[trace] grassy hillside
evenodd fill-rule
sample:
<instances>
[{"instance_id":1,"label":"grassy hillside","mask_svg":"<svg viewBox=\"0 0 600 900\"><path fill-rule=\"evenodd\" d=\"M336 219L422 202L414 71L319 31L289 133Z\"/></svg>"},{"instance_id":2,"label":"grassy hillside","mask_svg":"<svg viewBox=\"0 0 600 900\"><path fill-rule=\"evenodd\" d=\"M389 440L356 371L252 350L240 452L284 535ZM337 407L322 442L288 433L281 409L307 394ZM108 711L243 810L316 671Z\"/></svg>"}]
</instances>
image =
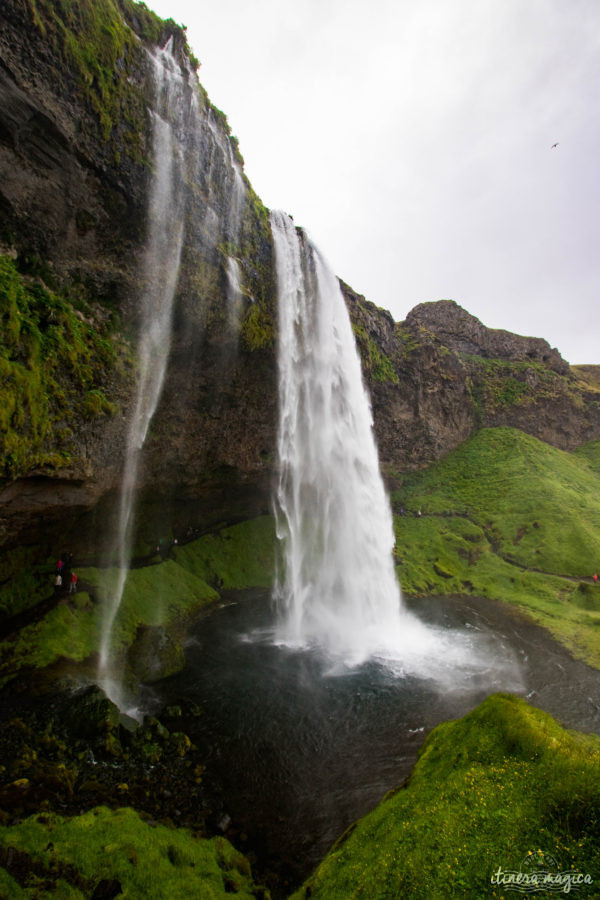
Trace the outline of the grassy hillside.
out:
<instances>
[{"instance_id":1,"label":"grassy hillside","mask_svg":"<svg viewBox=\"0 0 600 900\"><path fill-rule=\"evenodd\" d=\"M550 716L509 695L494 695L463 719L439 725L429 736L407 786L388 795L381 804L344 835L303 887L294 896L294 900L349 900L410 897L419 900L506 896L506 889L491 882L498 869L535 872L537 860L556 861L556 871L586 874L593 878L593 886L582 885L582 895L597 898L600 867L600 738L564 731Z\"/></svg>"},{"instance_id":2,"label":"grassy hillside","mask_svg":"<svg viewBox=\"0 0 600 900\"><path fill-rule=\"evenodd\" d=\"M593 572L600 572L600 442L593 442L574 453L566 453L512 428L482 429L452 453L427 470L404 476L402 488L393 494L398 569L404 590L412 595L465 593L491 597L521 606L579 656L600 668L600 584L593 583Z\"/></svg>"},{"instance_id":3,"label":"grassy hillside","mask_svg":"<svg viewBox=\"0 0 600 900\"><path fill-rule=\"evenodd\" d=\"M204 536L186 545L172 549L172 558L163 560L157 555L155 564L131 570L128 574L119 611L114 624L114 647L124 650L131 645L140 626L163 626L179 637L187 622L203 607L219 599L219 590L263 587L272 583L274 563L274 523L271 516L263 516ZM0 685L11 679L25 666L41 668L63 659L81 662L98 650L102 623L103 604L107 602L117 572L113 569L78 569L81 589L77 594L63 596L60 602L42 618L29 624L0 642ZM50 571L46 575L50 585L53 577Z\"/></svg>"}]
</instances>

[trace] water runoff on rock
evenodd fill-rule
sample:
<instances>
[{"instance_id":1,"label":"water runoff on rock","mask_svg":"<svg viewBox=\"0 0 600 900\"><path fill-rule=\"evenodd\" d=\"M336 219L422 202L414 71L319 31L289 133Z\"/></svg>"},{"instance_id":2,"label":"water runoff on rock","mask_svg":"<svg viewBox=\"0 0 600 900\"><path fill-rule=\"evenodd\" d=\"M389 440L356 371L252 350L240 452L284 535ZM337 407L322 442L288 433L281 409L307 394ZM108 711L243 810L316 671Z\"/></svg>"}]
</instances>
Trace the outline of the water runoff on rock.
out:
<instances>
[{"instance_id":1,"label":"water runoff on rock","mask_svg":"<svg viewBox=\"0 0 600 900\"><path fill-rule=\"evenodd\" d=\"M282 551L281 571L274 591L278 614L275 641L292 648L320 649L341 672L372 658L399 672L444 679L486 665L484 648L477 654L468 635L427 626L404 608L393 562L394 535L391 511L380 472L371 411L349 317L339 283L316 247L286 214L274 211L271 215L277 274L279 322L279 385L278 480L275 496L277 533Z\"/></svg>"},{"instance_id":2,"label":"water runoff on rock","mask_svg":"<svg viewBox=\"0 0 600 900\"><path fill-rule=\"evenodd\" d=\"M150 56L151 69L154 80L156 101L152 114L154 172L149 196L148 231L141 281L143 286L140 315L140 334L137 351L139 367L135 404L128 431L126 456L120 495L118 522L114 545L118 564L105 609L100 648L100 677L106 689L114 696L113 674L110 670L110 655L113 625L121 602L131 556L132 530L135 508L135 493L140 456L150 424L160 397L170 351L173 301L177 284L183 238L184 189L181 169L182 155L173 118L186 109L185 96L189 90L186 79L173 55L170 40L165 48Z\"/></svg>"}]
</instances>

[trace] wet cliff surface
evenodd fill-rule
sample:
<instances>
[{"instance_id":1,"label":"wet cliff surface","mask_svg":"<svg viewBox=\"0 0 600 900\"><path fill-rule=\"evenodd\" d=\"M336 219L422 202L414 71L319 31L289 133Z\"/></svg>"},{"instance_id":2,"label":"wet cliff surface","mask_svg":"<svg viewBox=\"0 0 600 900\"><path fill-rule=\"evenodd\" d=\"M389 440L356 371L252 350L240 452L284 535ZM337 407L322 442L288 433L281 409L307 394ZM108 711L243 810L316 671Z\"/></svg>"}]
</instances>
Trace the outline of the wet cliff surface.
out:
<instances>
[{"instance_id":1,"label":"wet cliff surface","mask_svg":"<svg viewBox=\"0 0 600 900\"><path fill-rule=\"evenodd\" d=\"M191 110L186 121L184 243L174 305L172 343L165 385L139 462L140 522L149 532L167 520L181 528L239 519L269 509L277 424L276 312L272 242L267 214L242 171L242 161L223 114L213 108L197 80L183 29L126 0L71 4L5 0L0 35L0 248L26 291L46 291L46 308L58 303L65 322L76 319L113 349L97 366L99 350L92 345L78 362L45 368L35 424L33 404L27 391L7 419L0 488L0 541L5 549L65 531L81 553L92 552L99 534L109 527L123 467L127 427L135 390L139 312L144 300L142 271L152 167L151 126L154 115L150 56L170 41ZM600 435L600 394L593 370L574 371L543 341L490 330L451 301L419 305L400 323L344 286L372 403L382 467L391 482L404 470L418 468L450 451L481 425L513 425L566 450ZM30 374L39 366L17 321L10 337L4 308L4 357ZM43 353L53 324L53 311L35 323ZM61 323L63 346L73 342L66 325ZM232 287L231 264L236 265L238 283ZM7 381L17 383L16 367Z\"/></svg>"}]
</instances>

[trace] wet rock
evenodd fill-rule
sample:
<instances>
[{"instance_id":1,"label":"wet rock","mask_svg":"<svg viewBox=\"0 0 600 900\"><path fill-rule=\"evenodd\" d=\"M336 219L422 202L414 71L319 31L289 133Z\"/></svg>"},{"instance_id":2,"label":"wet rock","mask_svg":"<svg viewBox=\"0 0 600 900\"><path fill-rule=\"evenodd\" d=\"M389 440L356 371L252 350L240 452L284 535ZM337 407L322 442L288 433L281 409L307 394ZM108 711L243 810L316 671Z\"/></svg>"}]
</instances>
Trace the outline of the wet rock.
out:
<instances>
[{"instance_id":1,"label":"wet rock","mask_svg":"<svg viewBox=\"0 0 600 900\"><path fill-rule=\"evenodd\" d=\"M185 664L185 655L180 643L161 626L143 626L138 631L136 638L129 651L129 663L134 674L142 683L151 683L174 674L182 670Z\"/></svg>"},{"instance_id":2,"label":"wet rock","mask_svg":"<svg viewBox=\"0 0 600 900\"><path fill-rule=\"evenodd\" d=\"M102 689L94 684L72 697L70 708L65 715L65 723L74 736L84 738L94 738L116 730L119 724L120 713L118 707L110 701Z\"/></svg>"},{"instance_id":3,"label":"wet rock","mask_svg":"<svg viewBox=\"0 0 600 900\"><path fill-rule=\"evenodd\" d=\"M127 733L133 734L140 726L138 721L125 713L121 713L119 717L119 724Z\"/></svg>"}]
</instances>

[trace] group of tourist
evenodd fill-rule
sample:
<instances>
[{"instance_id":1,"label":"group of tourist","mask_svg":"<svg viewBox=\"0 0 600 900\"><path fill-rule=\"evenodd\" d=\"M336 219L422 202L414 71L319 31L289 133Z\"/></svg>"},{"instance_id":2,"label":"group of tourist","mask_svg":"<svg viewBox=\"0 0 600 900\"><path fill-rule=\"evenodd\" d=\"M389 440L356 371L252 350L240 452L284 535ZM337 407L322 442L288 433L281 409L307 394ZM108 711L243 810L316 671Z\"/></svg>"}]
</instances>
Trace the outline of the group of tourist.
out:
<instances>
[{"instance_id":1,"label":"group of tourist","mask_svg":"<svg viewBox=\"0 0 600 900\"><path fill-rule=\"evenodd\" d=\"M73 558L71 552L66 552L57 560L55 568L55 588L57 593L61 592L68 584L68 593L75 593L77 588L78 576L72 568L72 564Z\"/></svg>"}]
</instances>

